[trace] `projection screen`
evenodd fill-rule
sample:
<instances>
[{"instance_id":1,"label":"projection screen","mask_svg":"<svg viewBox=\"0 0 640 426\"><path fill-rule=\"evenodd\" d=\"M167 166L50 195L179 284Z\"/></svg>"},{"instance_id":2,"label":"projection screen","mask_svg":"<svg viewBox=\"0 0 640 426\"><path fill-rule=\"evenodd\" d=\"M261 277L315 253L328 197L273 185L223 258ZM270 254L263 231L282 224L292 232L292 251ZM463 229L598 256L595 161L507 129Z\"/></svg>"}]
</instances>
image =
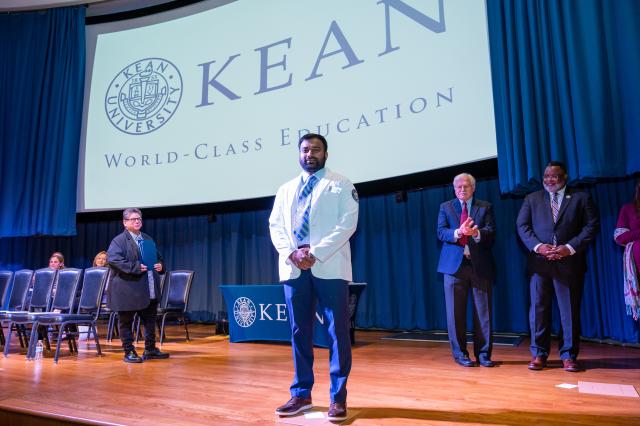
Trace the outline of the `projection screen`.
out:
<instances>
[{"instance_id":1,"label":"projection screen","mask_svg":"<svg viewBox=\"0 0 640 426\"><path fill-rule=\"evenodd\" d=\"M257 198L274 195L279 185L298 174L297 140L307 131L325 135L329 144L327 166L359 183L399 176L495 157L496 146L485 0L450 1L440 0L318 0L207 1L153 16L87 26L87 67L84 114L78 185L78 208L80 212L118 209L131 206L146 207L175 206Z\"/></svg>"}]
</instances>

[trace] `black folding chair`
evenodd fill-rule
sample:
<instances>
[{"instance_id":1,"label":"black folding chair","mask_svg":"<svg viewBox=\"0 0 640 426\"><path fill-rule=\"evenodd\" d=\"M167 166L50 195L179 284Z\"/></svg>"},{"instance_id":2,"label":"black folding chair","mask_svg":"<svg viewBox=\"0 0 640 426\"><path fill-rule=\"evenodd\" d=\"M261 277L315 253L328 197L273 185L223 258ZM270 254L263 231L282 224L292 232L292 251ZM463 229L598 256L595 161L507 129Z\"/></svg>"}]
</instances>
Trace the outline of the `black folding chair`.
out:
<instances>
[{"instance_id":1,"label":"black folding chair","mask_svg":"<svg viewBox=\"0 0 640 426\"><path fill-rule=\"evenodd\" d=\"M116 311L110 311L108 319L106 338L107 343L108 342L112 341L113 335L118 333L117 328L117 323L119 320Z\"/></svg>"},{"instance_id":2,"label":"black folding chair","mask_svg":"<svg viewBox=\"0 0 640 426\"><path fill-rule=\"evenodd\" d=\"M37 339L34 335L38 326L59 327L54 358L54 362L58 363L60 348L60 343L63 339L71 336L71 333L77 333L69 328L72 325L85 325L89 327L89 333L93 335L96 344L97 354L102 355L101 351L98 333L97 332L97 323L100 313L102 297L104 290L108 269L104 267L93 267L85 270L81 295L76 313L51 313L39 315L32 329L30 344L28 354L31 358L35 356L35 343Z\"/></svg>"},{"instance_id":3,"label":"black folding chair","mask_svg":"<svg viewBox=\"0 0 640 426\"><path fill-rule=\"evenodd\" d=\"M10 295L8 291L10 286L13 275L13 271L0 271L0 310L4 310L7 302L6 298ZM4 333L0 325L0 344L4 345Z\"/></svg>"},{"instance_id":4,"label":"black folding chair","mask_svg":"<svg viewBox=\"0 0 640 426\"><path fill-rule=\"evenodd\" d=\"M177 270L168 272L167 282L163 292L160 306L158 308L158 315L161 319L160 332L160 345L161 347L164 339L164 329L167 316L173 314L178 318L178 321L182 320L185 330L186 340L190 341L185 313L188 305L191 285L193 280L194 271L186 270Z\"/></svg>"},{"instance_id":5,"label":"black folding chair","mask_svg":"<svg viewBox=\"0 0 640 426\"><path fill-rule=\"evenodd\" d=\"M13 279L13 285L10 292L6 310L0 311L0 343L4 345L5 341L4 331L3 329L5 321L4 319L7 313L15 311L20 311L25 309L26 298L34 273L32 270L20 270L15 273ZM20 335L21 340L20 342L23 347L24 343Z\"/></svg>"},{"instance_id":6,"label":"black folding chair","mask_svg":"<svg viewBox=\"0 0 640 426\"><path fill-rule=\"evenodd\" d=\"M8 325L7 329L8 331L4 348L4 357L8 356L12 331L14 326L20 340L21 346L25 346L26 341L25 324L25 319L29 313L36 312L44 312L48 310L51 302L51 294L58 275L58 270L46 268L35 271L35 278L33 288L33 292L27 309L23 311L14 311L5 313L3 319Z\"/></svg>"},{"instance_id":7,"label":"black folding chair","mask_svg":"<svg viewBox=\"0 0 640 426\"><path fill-rule=\"evenodd\" d=\"M4 309L5 303L7 300L5 299L9 293L8 294L8 289L13 275L13 271L0 271L0 310Z\"/></svg>"},{"instance_id":8,"label":"black folding chair","mask_svg":"<svg viewBox=\"0 0 640 426\"><path fill-rule=\"evenodd\" d=\"M53 312L62 312L67 313L72 311L76 289L79 285L82 274L82 269L67 268L58 271L55 294L47 310L43 311L34 310L30 312L14 312L9 317L10 322L17 326L21 326L26 330L26 326L31 325L31 337L38 339L38 335L35 331L33 326L37 321L38 317ZM48 329L44 328L40 334L49 348ZM75 341L69 340L69 347L72 352L75 347ZM29 348L33 347L33 343L30 338L29 343ZM28 349L27 354L27 359L30 359L30 352Z\"/></svg>"}]
</instances>

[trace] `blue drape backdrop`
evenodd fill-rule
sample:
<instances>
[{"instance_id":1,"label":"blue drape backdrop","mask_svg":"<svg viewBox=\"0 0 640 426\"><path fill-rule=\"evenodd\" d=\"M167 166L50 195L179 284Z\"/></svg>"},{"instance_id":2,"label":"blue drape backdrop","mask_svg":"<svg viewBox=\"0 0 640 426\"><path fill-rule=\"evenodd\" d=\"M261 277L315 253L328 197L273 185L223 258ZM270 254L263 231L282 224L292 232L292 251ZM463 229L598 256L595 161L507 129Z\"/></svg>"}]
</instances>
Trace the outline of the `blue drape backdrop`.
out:
<instances>
[{"instance_id":1,"label":"blue drape backdrop","mask_svg":"<svg viewBox=\"0 0 640 426\"><path fill-rule=\"evenodd\" d=\"M607 177L621 177L640 171L640 26L640 3L636 0L557 0L487 0L487 8L498 148L499 179L502 192L524 193L539 182L545 164L551 159L567 163L570 175L579 180Z\"/></svg>"},{"instance_id":2,"label":"blue drape backdrop","mask_svg":"<svg viewBox=\"0 0 640 426\"><path fill-rule=\"evenodd\" d=\"M452 185L448 185L410 192L406 203L396 203L394 195L362 197L358 229L352 240L354 281L369 283L358 306L357 325L364 328L404 329L446 329L442 275L435 272L440 250L436 235L437 214L440 203L453 197ZM155 237L169 269L191 269L196 270L189 309L192 320L212 320L217 312L225 309L219 288L220 284L269 284L277 282L277 258L268 234L268 209L250 212L219 214L213 222L206 216L153 219L145 220L144 230ZM624 342L640 343L640 325L626 315L622 286L622 249L613 242L612 235L620 206L631 199L635 180L628 178L594 185L587 188L597 204L601 220L599 235L588 251L589 268L587 272L582 310L583 336L601 339L609 338ZM529 302L528 281L525 273L526 253L516 234L515 221L522 198L501 197L498 179L478 181L476 196L494 203L497 226L497 235L494 253L499 268L493 294L495 330L527 333L528 329L527 315ZM113 237L122 230L122 221L78 224L78 235L74 237L0 238L0 268L16 270L22 267L36 268L46 266L50 253L57 249L65 253L67 266L88 267L97 252L106 248Z\"/></svg>"},{"instance_id":3,"label":"blue drape backdrop","mask_svg":"<svg viewBox=\"0 0 640 426\"><path fill-rule=\"evenodd\" d=\"M497 331L527 332L528 285L525 274L525 253L515 234L515 219L522 199L499 195L534 189L548 159L565 160L574 179L595 182L589 187L601 214L601 231L590 250L582 313L583 336L639 343L639 325L625 315L622 291L621 251L611 240L619 207L631 198L634 180L624 177L640 171L640 1L570 0L547 1L487 0L498 148L499 179L478 181L477 196L495 204L498 236L494 250L499 270L494 292L494 324ZM64 251L69 266L86 267L122 228L121 221L75 224L76 180L85 65L84 7L0 16L0 238L0 269L43 268L52 250ZM396 203L393 194L362 198L359 228L352 241L355 280L368 282L357 316L357 326L368 328L405 329L445 329L442 277L435 272L439 251L435 229L439 203L454 196L450 185L409 192L407 203ZM273 283L277 280L275 251L270 243L267 226L268 210L218 215L216 222L203 215L146 220L144 229L158 240L169 269L194 269L196 273L189 310L193 320L212 320L214 313L224 308L218 285L234 283Z\"/></svg>"},{"instance_id":4,"label":"blue drape backdrop","mask_svg":"<svg viewBox=\"0 0 640 426\"><path fill-rule=\"evenodd\" d=\"M79 141L81 131L85 61L85 7L75 7L38 12L0 15L0 236L57 235L75 235L76 187Z\"/></svg>"}]
</instances>

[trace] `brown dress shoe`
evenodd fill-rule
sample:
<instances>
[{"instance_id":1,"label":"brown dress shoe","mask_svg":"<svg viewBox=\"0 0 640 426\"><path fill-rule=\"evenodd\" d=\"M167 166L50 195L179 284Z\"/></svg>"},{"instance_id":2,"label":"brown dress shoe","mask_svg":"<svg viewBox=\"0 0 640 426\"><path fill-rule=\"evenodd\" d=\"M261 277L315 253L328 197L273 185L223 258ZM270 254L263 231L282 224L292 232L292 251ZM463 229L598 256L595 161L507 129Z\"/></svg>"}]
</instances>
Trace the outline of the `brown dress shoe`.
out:
<instances>
[{"instance_id":1,"label":"brown dress shoe","mask_svg":"<svg viewBox=\"0 0 640 426\"><path fill-rule=\"evenodd\" d=\"M341 421L347 419L347 410L346 403L331 402L328 412L328 420L333 421Z\"/></svg>"},{"instance_id":2,"label":"brown dress shoe","mask_svg":"<svg viewBox=\"0 0 640 426\"><path fill-rule=\"evenodd\" d=\"M531 362L528 365L528 369L533 370L535 371L544 369L546 367L547 359L546 357L542 356L537 356L533 358L532 358Z\"/></svg>"},{"instance_id":3,"label":"brown dress shoe","mask_svg":"<svg viewBox=\"0 0 640 426\"><path fill-rule=\"evenodd\" d=\"M573 359L564 359L563 362L563 367L565 371L572 372L578 372L582 370L579 364L578 364L577 360Z\"/></svg>"},{"instance_id":4,"label":"brown dress shoe","mask_svg":"<svg viewBox=\"0 0 640 426\"><path fill-rule=\"evenodd\" d=\"M292 416L309 409L313 407L311 398L300 398L293 395L289 401L275 410L275 413L280 416Z\"/></svg>"}]
</instances>

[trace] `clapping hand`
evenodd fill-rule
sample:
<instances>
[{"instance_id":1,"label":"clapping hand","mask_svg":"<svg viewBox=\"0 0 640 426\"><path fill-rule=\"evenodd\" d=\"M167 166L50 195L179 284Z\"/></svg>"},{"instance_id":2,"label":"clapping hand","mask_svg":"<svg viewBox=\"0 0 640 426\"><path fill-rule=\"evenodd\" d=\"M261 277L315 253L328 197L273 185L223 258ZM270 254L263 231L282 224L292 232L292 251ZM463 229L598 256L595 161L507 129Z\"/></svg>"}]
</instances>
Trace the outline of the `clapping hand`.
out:
<instances>
[{"instance_id":1,"label":"clapping hand","mask_svg":"<svg viewBox=\"0 0 640 426\"><path fill-rule=\"evenodd\" d=\"M460 226L458 230L459 235L462 236L470 236L474 237L478 235L479 234L479 230L477 225L475 225L473 219L469 216Z\"/></svg>"}]
</instances>

